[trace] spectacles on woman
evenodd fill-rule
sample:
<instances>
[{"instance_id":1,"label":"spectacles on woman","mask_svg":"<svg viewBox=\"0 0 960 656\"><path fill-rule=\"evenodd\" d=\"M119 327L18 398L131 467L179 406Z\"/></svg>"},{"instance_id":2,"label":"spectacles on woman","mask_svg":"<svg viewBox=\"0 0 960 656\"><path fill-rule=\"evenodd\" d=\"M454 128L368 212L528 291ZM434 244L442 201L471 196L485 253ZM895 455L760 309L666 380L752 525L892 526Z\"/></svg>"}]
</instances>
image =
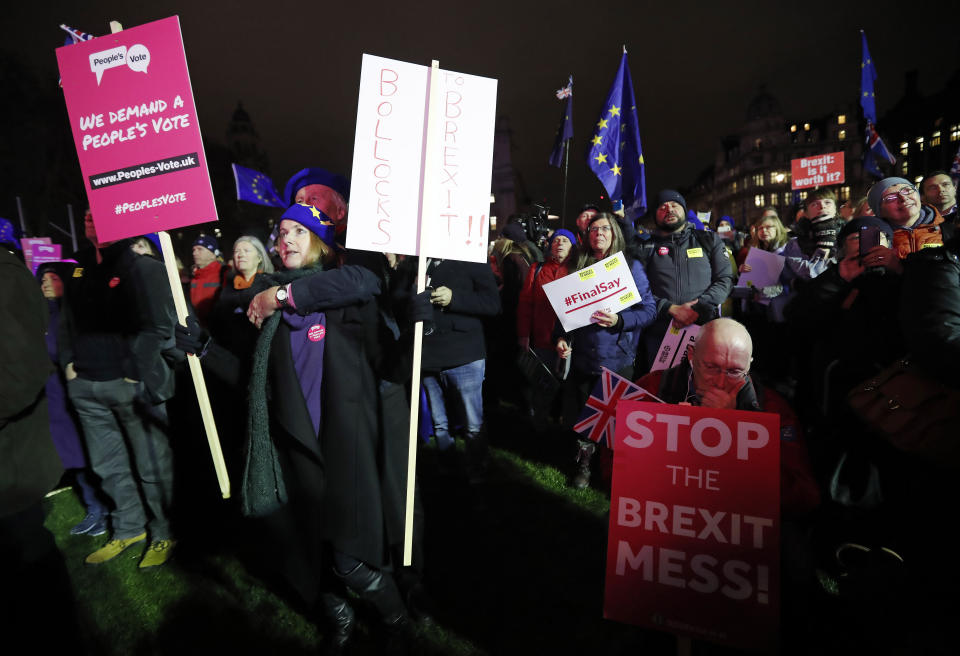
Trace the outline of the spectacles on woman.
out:
<instances>
[{"instance_id":1,"label":"spectacles on woman","mask_svg":"<svg viewBox=\"0 0 960 656\"><path fill-rule=\"evenodd\" d=\"M895 202L900 198L907 198L913 193L917 191L914 187L906 186L895 192L882 196L882 202L886 204Z\"/></svg>"}]
</instances>

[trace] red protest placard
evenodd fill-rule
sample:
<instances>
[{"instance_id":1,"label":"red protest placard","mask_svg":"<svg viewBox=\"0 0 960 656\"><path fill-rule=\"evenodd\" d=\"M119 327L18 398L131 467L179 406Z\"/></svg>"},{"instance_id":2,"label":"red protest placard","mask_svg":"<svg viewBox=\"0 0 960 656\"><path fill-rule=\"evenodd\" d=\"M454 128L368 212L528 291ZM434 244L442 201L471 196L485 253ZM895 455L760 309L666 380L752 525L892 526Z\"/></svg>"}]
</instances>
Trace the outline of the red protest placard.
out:
<instances>
[{"instance_id":1,"label":"red protest placard","mask_svg":"<svg viewBox=\"0 0 960 656\"><path fill-rule=\"evenodd\" d=\"M809 156L791 160L791 185L794 190L845 183L844 151Z\"/></svg>"},{"instance_id":2,"label":"red protest placard","mask_svg":"<svg viewBox=\"0 0 960 656\"><path fill-rule=\"evenodd\" d=\"M604 609L606 618L742 648L769 649L776 646L779 618L779 416L774 414L630 401L618 404L613 470Z\"/></svg>"},{"instance_id":3,"label":"red protest placard","mask_svg":"<svg viewBox=\"0 0 960 656\"><path fill-rule=\"evenodd\" d=\"M101 242L215 220L217 217L178 20L175 16L76 44L56 49L66 104L93 219Z\"/></svg>"}]
</instances>

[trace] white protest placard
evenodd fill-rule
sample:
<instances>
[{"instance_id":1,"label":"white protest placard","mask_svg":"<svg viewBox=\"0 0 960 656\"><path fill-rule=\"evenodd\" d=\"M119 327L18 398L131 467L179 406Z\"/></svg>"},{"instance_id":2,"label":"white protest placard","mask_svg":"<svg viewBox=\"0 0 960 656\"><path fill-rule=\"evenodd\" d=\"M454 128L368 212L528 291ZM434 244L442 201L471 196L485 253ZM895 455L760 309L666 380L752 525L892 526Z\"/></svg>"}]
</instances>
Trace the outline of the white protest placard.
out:
<instances>
[{"instance_id":1,"label":"white protest placard","mask_svg":"<svg viewBox=\"0 0 960 656\"><path fill-rule=\"evenodd\" d=\"M680 363L688 346L693 345L701 329L700 325L692 324L682 328L677 326L671 321L670 325L663 338L651 371L662 370L674 367Z\"/></svg>"},{"instance_id":2,"label":"white protest placard","mask_svg":"<svg viewBox=\"0 0 960 656\"><path fill-rule=\"evenodd\" d=\"M441 120L434 120L432 127L436 131L434 141L438 166L432 179L424 179L424 206L422 254L431 257L486 263L488 255L487 251L496 105L497 80L441 70L437 79L442 105Z\"/></svg>"},{"instance_id":3,"label":"white protest placard","mask_svg":"<svg viewBox=\"0 0 960 656\"><path fill-rule=\"evenodd\" d=\"M417 224L424 138L425 109L428 67L363 54L351 184L351 214L347 232L347 244L349 248L405 254L417 254Z\"/></svg>"},{"instance_id":4,"label":"white protest placard","mask_svg":"<svg viewBox=\"0 0 960 656\"><path fill-rule=\"evenodd\" d=\"M364 54L361 74L351 186L351 217L347 233L348 248L434 257L486 263L496 104L497 80L437 69L432 81L438 101L429 125L432 135L426 135L428 67ZM425 156L435 163L425 174ZM423 236L418 246L418 227ZM422 209L422 224L417 226Z\"/></svg>"},{"instance_id":5,"label":"white protest placard","mask_svg":"<svg viewBox=\"0 0 960 656\"><path fill-rule=\"evenodd\" d=\"M744 262L751 267L750 271L741 273L737 283L737 287L750 287L761 288L778 284L785 262L785 256L767 251L762 249L751 247ZM758 299L763 304L769 303L769 299Z\"/></svg>"},{"instance_id":6,"label":"white protest placard","mask_svg":"<svg viewBox=\"0 0 960 656\"><path fill-rule=\"evenodd\" d=\"M591 323L593 314L598 311L616 313L642 300L638 291L628 264L621 251L590 266L544 285L543 289L564 330L568 332Z\"/></svg>"}]
</instances>

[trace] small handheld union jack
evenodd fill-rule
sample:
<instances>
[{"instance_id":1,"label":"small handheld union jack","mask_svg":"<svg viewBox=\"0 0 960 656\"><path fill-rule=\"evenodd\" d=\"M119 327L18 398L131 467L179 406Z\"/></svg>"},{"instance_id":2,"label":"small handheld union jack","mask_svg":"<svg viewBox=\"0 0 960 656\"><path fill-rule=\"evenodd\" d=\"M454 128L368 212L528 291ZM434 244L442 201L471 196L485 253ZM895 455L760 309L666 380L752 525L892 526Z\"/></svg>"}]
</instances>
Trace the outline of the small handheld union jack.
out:
<instances>
[{"instance_id":1,"label":"small handheld union jack","mask_svg":"<svg viewBox=\"0 0 960 656\"><path fill-rule=\"evenodd\" d=\"M602 368L601 377L586 403L578 421L573 427L574 431L584 435L590 440L613 449L613 439L615 431L616 405L621 400L649 400L662 401L651 393L608 369Z\"/></svg>"}]
</instances>

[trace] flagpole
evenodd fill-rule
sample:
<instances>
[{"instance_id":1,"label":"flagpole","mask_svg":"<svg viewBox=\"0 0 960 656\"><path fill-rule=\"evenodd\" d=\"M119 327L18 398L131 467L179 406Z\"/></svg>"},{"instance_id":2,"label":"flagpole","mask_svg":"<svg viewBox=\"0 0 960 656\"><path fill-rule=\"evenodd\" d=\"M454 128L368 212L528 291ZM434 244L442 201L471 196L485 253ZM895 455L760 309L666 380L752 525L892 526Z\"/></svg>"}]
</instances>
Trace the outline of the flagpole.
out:
<instances>
[{"instance_id":1,"label":"flagpole","mask_svg":"<svg viewBox=\"0 0 960 656\"><path fill-rule=\"evenodd\" d=\"M67 204L68 216L69 221L70 225L70 233L73 252L76 253L78 249L77 238L76 233L74 213L72 204Z\"/></svg>"},{"instance_id":2,"label":"flagpole","mask_svg":"<svg viewBox=\"0 0 960 656\"><path fill-rule=\"evenodd\" d=\"M569 159L570 141L569 139L564 142L565 154L564 175L561 212L561 227L566 228L566 207L568 183Z\"/></svg>"}]
</instances>

